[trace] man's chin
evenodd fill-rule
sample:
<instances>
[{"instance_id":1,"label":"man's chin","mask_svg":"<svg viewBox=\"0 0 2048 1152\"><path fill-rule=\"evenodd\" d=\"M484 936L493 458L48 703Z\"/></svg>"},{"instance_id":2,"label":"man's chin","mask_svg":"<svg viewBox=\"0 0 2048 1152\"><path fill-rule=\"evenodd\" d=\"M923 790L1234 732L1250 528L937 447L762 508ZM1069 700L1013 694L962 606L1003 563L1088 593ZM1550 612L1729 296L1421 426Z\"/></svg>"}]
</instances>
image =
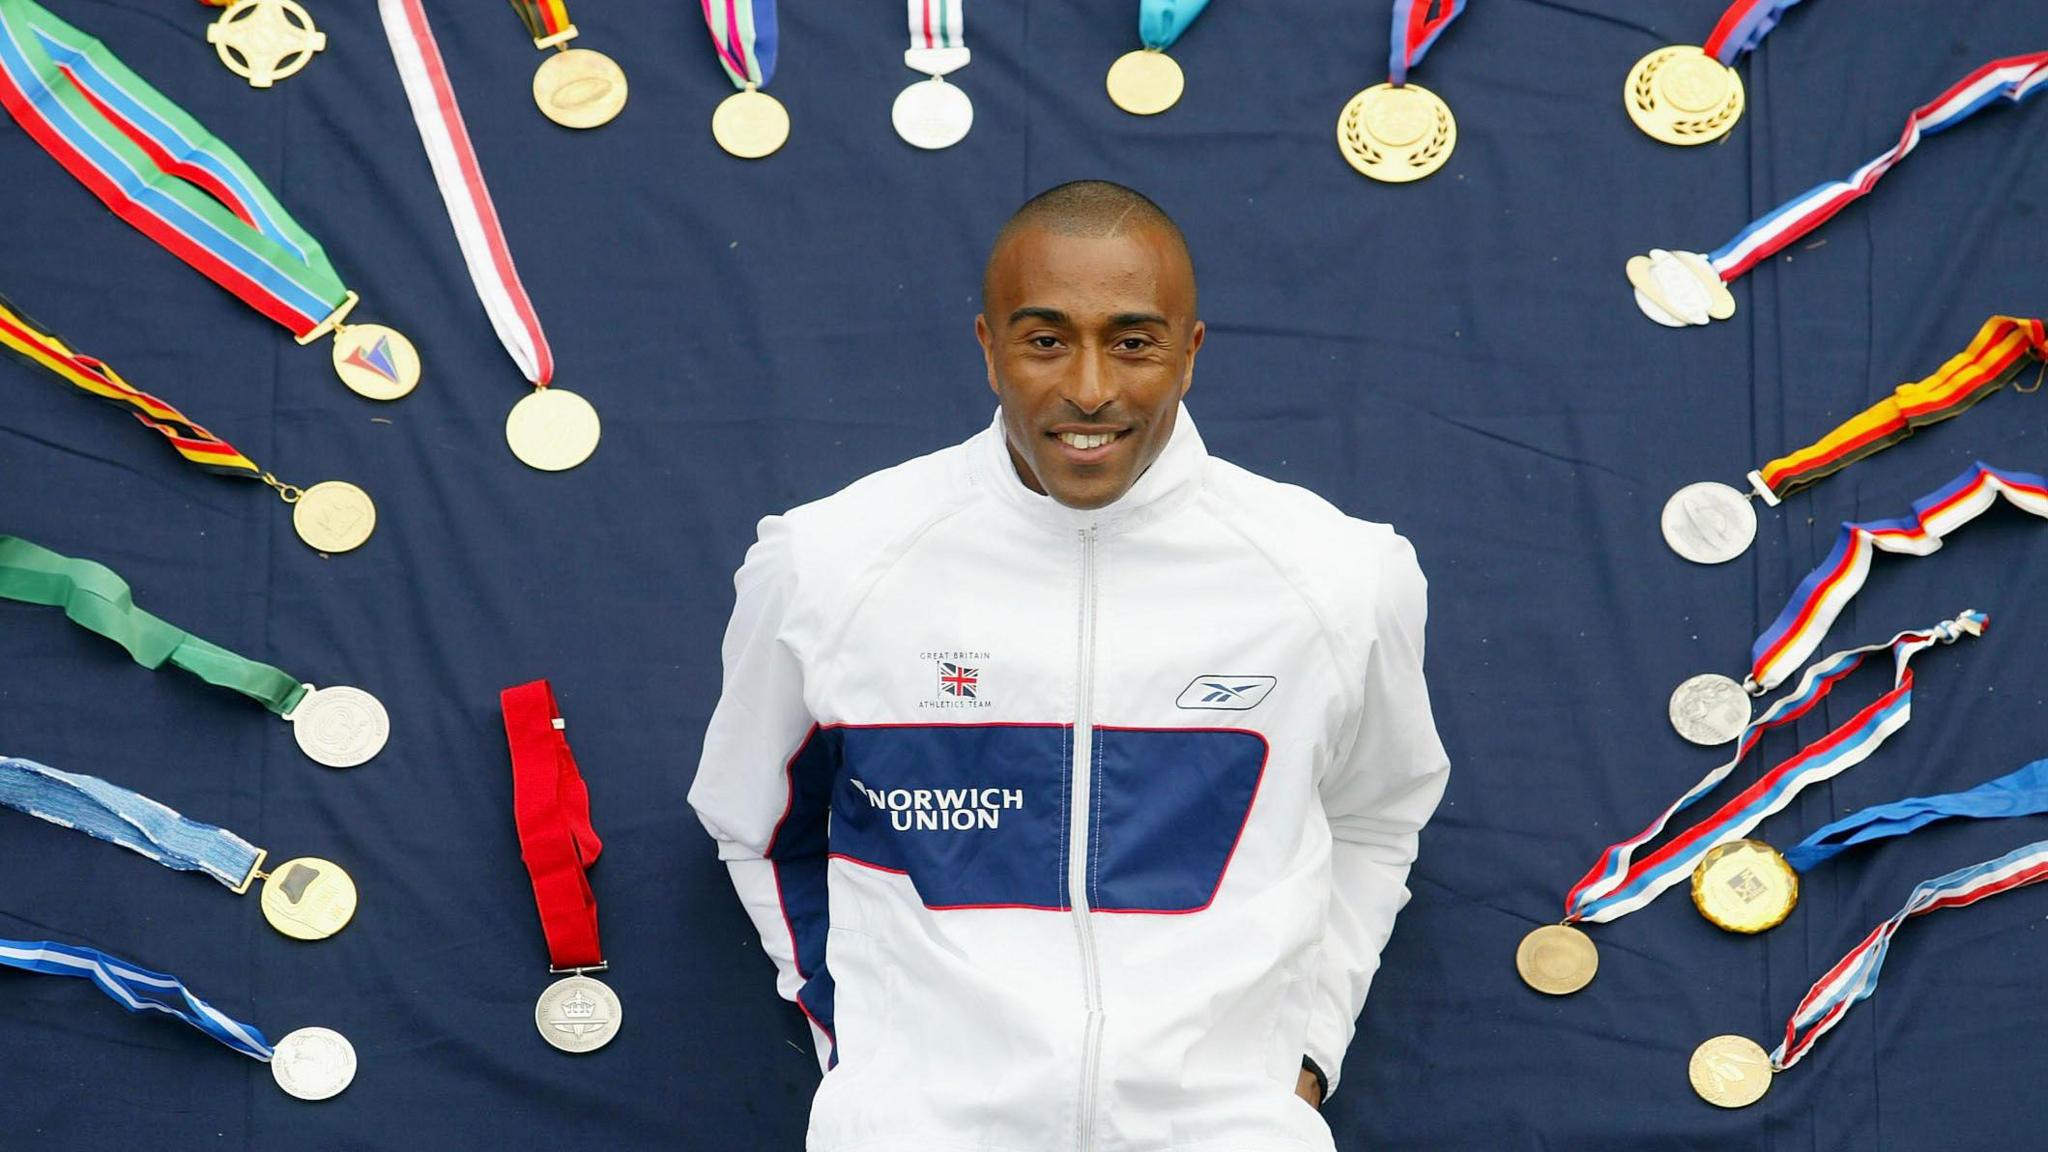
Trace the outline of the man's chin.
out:
<instances>
[{"instance_id":1,"label":"man's chin","mask_svg":"<svg viewBox=\"0 0 2048 1152\"><path fill-rule=\"evenodd\" d=\"M1047 495L1063 506L1079 511L1094 511L1112 504L1128 491L1130 484L1093 479L1089 481L1055 481L1046 485Z\"/></svg>"}]
</instances>

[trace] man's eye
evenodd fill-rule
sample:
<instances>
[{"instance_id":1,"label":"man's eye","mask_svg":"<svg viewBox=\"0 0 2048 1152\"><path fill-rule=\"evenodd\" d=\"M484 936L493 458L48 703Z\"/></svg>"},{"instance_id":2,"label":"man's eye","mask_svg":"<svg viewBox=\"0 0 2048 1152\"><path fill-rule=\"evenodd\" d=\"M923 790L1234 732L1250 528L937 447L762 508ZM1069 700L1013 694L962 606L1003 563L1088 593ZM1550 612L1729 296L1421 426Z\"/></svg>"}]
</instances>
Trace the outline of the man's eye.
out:
<instances>
[{"instance_id":1,"label":"man's eye","mask_svg":"<svg viewBox=\"0 0 2048 1152\"><path fill-rule=\"evenodd\" d=\"M1033 347L1043 350L1050 350L1058 347L1059 342L1057 337L1046 335L1041 335L1032 338L1031 343Z\"/></svg>"},{"instance_id":2,"label":"man's eye","mask_svg":"<svg viewBox=\"0 0 2048 1152\"><path fill-rule=\"evenodd\" d=\"M1146 346L1149 342L1146 338L1139 336L1128 336L1118 342L1118 348L1127 351L1136 351Z\"/></svg>"}]
</instances>

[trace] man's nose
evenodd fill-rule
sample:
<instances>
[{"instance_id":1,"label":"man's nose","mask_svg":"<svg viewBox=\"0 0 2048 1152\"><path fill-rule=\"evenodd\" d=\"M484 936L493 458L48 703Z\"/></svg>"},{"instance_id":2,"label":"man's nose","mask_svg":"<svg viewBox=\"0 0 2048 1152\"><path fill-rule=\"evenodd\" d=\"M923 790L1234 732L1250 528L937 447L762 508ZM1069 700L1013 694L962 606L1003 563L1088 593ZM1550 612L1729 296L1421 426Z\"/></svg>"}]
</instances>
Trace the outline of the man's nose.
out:
<instances>
[{"instance_id":1,"label":"man's nose","mask_svg":"<svg viewBox=\"0 0 2048 1152\"><path fill-rule=\"evenodd\" d=\"M1067 399L1084 414L1093 415L1116 398L1112 377L1106 366L1107 351L1091 348L1078 358L1075 375L1071 380Z\"/></svg>"}]
</instances>

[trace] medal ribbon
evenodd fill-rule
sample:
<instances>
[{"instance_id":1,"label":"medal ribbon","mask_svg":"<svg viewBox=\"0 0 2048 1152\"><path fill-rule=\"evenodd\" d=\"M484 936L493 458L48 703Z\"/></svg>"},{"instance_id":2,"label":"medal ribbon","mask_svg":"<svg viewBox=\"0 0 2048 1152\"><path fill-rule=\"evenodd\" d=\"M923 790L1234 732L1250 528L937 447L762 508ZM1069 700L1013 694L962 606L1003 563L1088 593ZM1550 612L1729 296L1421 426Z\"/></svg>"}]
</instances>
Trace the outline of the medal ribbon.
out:
<instances>
[{"instance_id":1,"label":"medal ribbon","mask_svg":"<svg viewBox=\"0 0 2048 1152\"><path fill-rule=\"evenodd\" d=\"M1787 1025L1784 1039L1770 1055L1773 1069L1787 1070L1805 1056L1819 1038L1837 1024L1851 1006L1874 993L1891 938L1907 919L1946 909L1966 906L1991 896L2048 879L2048 840L2021 847L1999 858L1961 869L1917 885L1905 905L1887 921L1881 923L1811 987Z\"/></svg>"},{"instance_id":2,"label":"medal ribbon","mask_svg":"<svg viewBox=\"0 0 2048 1152\"><path fill-rule=\"evenodd\" d=\"M927 50L964 49L964 0L908 0L907 6L911 50ZM1198 9L1208 0L1201 0L1194 6Z\"/></svg>"},{"instance_id":3,"label":"medal ribbon","mask_svg":"<svg viewBox=\"0 0 2048 1152\"><path fill-rule=\"evenodd\" d=\"M701 0L702 10L721 64L736 87L749 88L767 86L775 71L778 48L776 0Z\"/></svg>"},{"instance_id":4,"label":"medal ribbon","mask_svg":"<svg viewBox=\"0 0 2048 1152\"><path fill-rule=\"evenodd\" d=\"M170 869L205 872L224 886L241 892L254 880L264 853L228 830L192 820L150 798L95 777L66 773L26 759L0 755L0 805L132 850Z\"/></svg>"},{"instance_id":5,"label":"medal ribbon","mask_svg":"<svg viewBox=\"0 0 2048 1152\"><path fill-rule=\"evenodd\" d=\"M1738 740L1735 756L1703 778L1635 836L1608 848L1592 869L1573 886L1565 900L1565 921L1608 922L1645 906L1666 889L1690 875L1698 861L1716 846L1742 837L1764 819L1785 806L1806 786L1832 777L1865 760L1910 719L1913 679L1909 665L1913 657L1929 647L1980 634L1988 621L1983 614L1968 610L1927 630L1903 632L1885 643L1837 652L1807 669L1796 689L1750 723ZM1712 815L1637 862L1635 852L1666 827L1672 818L1716 788L1759 741L1764 731L1790 723L1809 712L1872 653L1889 650L1894 660L1894 686L1835 729L1770 770Z\"/></svg>"},{"instance_id":6,"label":"medal ribbon","mask_svg":"<svg viewBox=\"0 0 2048 1152\"><path fill-rule=\"evenodd\" d=\"M1754 643L1752 667L1743 686L1753 694L1770 691L1817 646L1836 618L1865 583L1875 550L1925 557L1941 548L1943 538L1993 506L2001 494L2012 504L2036 516L2048 517L2048 481L2035 474L2002 471L1980 462L1944 487L1912 503L1912 514L1903 518L1844 524L1829 557L1805 577L1775 621Z\"/></svg>"},{"instance_id":7,"label":"medal ribbon","mask_svg":"<svg viewBox=\"0 0 2048 1152\"><path fill-rule=\"evenodd\" d=\"M537 47L547 47L563 43L575 36L576 30L567 13L565 0L511 0L513 7L517 10Z\"/></svg>"},{"instance_id":8,"label":"medal ribbon","mask_svg":"<svg viewBox=\"0 0 2048 1152\"><path fill-rule=\"evenodd\" d=\"M2048 758L2029 763L2018 770L1965 791L1927 797L1917 797L1871 806L1819 829L1783 855L1794 871L1803 872L1853 846L1912 833L1927 825L1952 817L1995 819L2048 812Z\"/></svg>"},{"instance_id":9,"label":"medal ribbon","mask_svg":"<svg viewBox=\"0 0 2048 1152\"><path fill-rule=\"evenodd\" d=\"M515 816L523 859L530 877L554 971L602 968L605 964L598 933L597 904L586 874L602 853L602 844L590 822L588 793L564 733L565 728L548 681L540 680L502 690L501 705L513 769Z\"/></svg>"},{"instance_id":10,"label":"medal ribbon","mask_svg":"<svg viewBox=\"0 0 2048 1152\"><path fill-rule=\"evenodd\" d=\"M1207 7L1209 0L1140 0L1139 33L1144 47L1154 50L1163 50L1172 46Z\"/></svg>"},{"instance_id":11,"label":"medal ribbon","mask_svg":"<svg viewBox=\"0 0 2048 1152\"><path fill-rule=\"evenodd\" d=\"M102 362L71 350L59 337L18 312L4 296L0 296L0 345L18 354L21 358L84 391L129 409L140 422L162 434L183 458L212 472L263 480L265 473L253 461L161 399L133 387Z\"/></svg>"},{"instance_id":12,"label":"medal ribbon","mask_svg":"<svg viewBox=\"0 0 2048 1152\"><path fill-rule=\"evenodd\" d=\"M114 57L101 43L62 21L31 0L0 0L0 101L29 134L117 215L258 311L305 338L349 299L347 290L318 243L295 222L240 157Z\"/></svg>"},{"instance_id":13,"label":"medal ribbon","mask_svg":"<svg viewBox=\"0 0 2048 1152\"><path fill-rule=\"evenodd\" d=\"M1723 281L1731 281L1816 228L1852 202L1868 194L1882 176L1917 146L1922 138L1952 127L1999 100L2018 104L2048 83L2048 52L2040 52L1988 62L1912 114L1898 143L1842 179L1823 183L1770 211L1706 257Z\"/></svg>"},{"instance_id":14,"label":"medal ribbon","mask_svg":"<svg viewBox=\"0 0 2048 1152\"><path fill-rule=\"evenodd\" d=\"M272 1045L257 1027L236 1020L191 993L176 977L144 968L99 950L52 942L0 939L0 965L40 974L86 978L132 1013L159 1012L178 1018L239 1053L267 1063L272 1058Z\"/></svg>"},{"instance_id":15,"label":"medal ribbon","mask_svg":"<svg viewBox=\"0 0 2048 1152\"><path fill-rule=\"evenodd\" d=\"M2042 320L1995 316L1985 322L1969 346L1923 380L1900 385L1891 395L1844 423L1812 445L1771 461L1749 477L1756 494L1773 506L1796 491L1908 437L1917 429L1950 419L2004 386L2031 360L2048 360L2048 336Z\"/></svg>"},{"instance_id":16,"label":"medal ribbon","mask_svg":"<svg viewBox=\"0 0 2048 1152\"><path fill-rule=\"evenodd\" d=\"M1798 4L1801 0L1736 0L1723 14L1702 49L1705 54L1730 67L1739 56L1755 49L1778 23L1787 9Z\"/></svg>"},{"instance_id":17,"label":"medal ribbon","mask_svg":"<svg viewBox=\"0 0 2048 1152\"><path fill-rule=\"evenodd\" d=\"M527 380L542 389L553 379L554 363L546 335L521 281L424 10L419 0L379 0L379 11L427 156L474 286L499 340ZM560 10L559 2L545 5Z\"/></svg>"},{"instance_id":18,"label":"medal ribbon","mask_svg":"<svg viewBox=\"0 0 2048 1152\"><path fill-rule=\"evenodd\" d=\"M1466 0L1393 0L1389 83L1397 87L1405 84L1408 71L1419 63L1446 29L1465 10Z\"/></svg>"},{"instance_id":19,"label":"medal ribbon","mask_svg":"<svg viewBox=\"0 0 2048 1152\"><path fill-rule=\"evenodd\" d=\"M139 665L154 670L167 662L217 686L230 688L263 703L271 712L287 719L309 688L278 668L242 657L194 636L135 606L129 586L109 568L91 561L66 557L17 537L0 535L0 598L61 608L73 622L122 646Z\"/></svg>"}]
</instances>

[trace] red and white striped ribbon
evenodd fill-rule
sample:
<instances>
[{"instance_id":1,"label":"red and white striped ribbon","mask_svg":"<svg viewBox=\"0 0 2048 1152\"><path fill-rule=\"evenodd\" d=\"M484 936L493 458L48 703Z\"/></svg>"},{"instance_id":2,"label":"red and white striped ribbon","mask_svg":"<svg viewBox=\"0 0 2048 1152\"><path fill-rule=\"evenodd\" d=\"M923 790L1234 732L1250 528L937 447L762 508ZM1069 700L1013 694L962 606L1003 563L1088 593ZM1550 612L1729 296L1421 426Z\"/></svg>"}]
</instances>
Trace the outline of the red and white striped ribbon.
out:
<instances>
[{"instance_id":1,"label":"red and white striped ribbon","mask_svg":"<svg viewBox=\"0 0 2048 1152\"><path fill-rule=\"evenodd\" d=\"M473 283L499 339L528 381L545 388L553 379L554 363L544 330L520 280L452 88L420 0L379 0L379 10L414 117Z\"/></svg>"}]
</instances>

